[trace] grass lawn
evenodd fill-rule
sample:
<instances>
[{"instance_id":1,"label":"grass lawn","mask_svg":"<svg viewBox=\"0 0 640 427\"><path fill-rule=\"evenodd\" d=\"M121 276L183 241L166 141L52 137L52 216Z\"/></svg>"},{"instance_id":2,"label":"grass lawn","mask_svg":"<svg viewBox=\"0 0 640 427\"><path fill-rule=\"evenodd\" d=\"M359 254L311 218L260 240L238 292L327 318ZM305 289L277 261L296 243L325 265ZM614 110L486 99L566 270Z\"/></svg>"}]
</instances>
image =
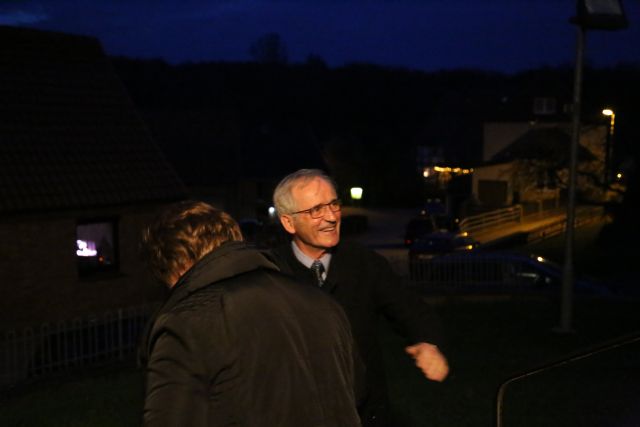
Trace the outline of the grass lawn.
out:
<instances>
[{"instance_id":1,"label":"grass lawn","mask_svg":"<svg viewBox=\"0 0 640 427\"><path fill-rule=\"evenodd\" d=\"M391 370L389 378L392 401L400 426L495 426L495 404L497 391L501 383L511 377L560 359L575 352L595 346L599 343L640 330L640 314L634 301L575 300L574 334L558 334L552 330L559 324L560 307L556 300L530 298L476 301L447 301L436 306L447 327L449 342L448 356L452 367L450 377L441 384L426 381L401 351L402 341L396 336L386 334L386 354ZM635 424L585 423L582 414L595 417L614 409L632 408L637 405L618 408L621 399L640 396L640 343L631 345L588 358L515 383L508 388L503 408L504 426L535 426L640 425L640 417ZM631 388L635 390L634 395L626 392Z\"/></svg>"},{"instance_id":2,"label":"grass lawn","mask_svg":"<svg viewBox=\"0 0 640 427\"><path fill-rule=\"evenodd\" d=\"M438 301L436 307L446 326L450 343L448 353L452 368L450 377L442 384L425 381L402 350L404 344L401 339L385 328L382 336L388 368L392 404L401 426L489 426L495 423L495 398L499 385L509 377L606 340L640 329L640 312L635 301L605 300L575 300L575 334L557 334L552 331L559 318L559 302L546 298L514 298L501 298L468 300L452 298ZM635 391L633 397L638 397L640 345L634 344L551 372L515 384L508 389L505 400L504 421L507 426L535 426L568 425L590 425L572 420L585 413L591 418L614 410L618 413L630 406L625 404L631 388ZM116 367L46 380L8 393L0 403L0 426L115 426L122 427L139 425L143 391L140 373L130 367Z\"/></svg>"},{"instance_id":3,"label":"grass lawn","mask_svg":"<svg viewBox=\"0 0 640 427\"><path fill-rule=\"evenodd\" d=\"M51 378L5 393L0 402L0 426L41 427L124 427L141 425L141 408L143 397L142 375L130 363L124 366L116 366Z\"/></svg>"}]
</instances>

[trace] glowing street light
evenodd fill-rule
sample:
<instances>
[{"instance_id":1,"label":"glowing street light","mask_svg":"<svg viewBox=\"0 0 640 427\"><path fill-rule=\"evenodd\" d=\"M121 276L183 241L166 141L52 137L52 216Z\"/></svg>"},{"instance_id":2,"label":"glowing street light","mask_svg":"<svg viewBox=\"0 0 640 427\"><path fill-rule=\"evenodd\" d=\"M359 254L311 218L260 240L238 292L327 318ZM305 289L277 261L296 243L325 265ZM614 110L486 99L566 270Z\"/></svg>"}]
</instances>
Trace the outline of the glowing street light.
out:
<instances>
[{"instance_id":1,"label":"glowing street light","mask_svg":"<svg viewBox=\"0 0 640 427\"><path fill-rule=\"evenodd\" d=\"M363 190L361 187L353 187L350 189L350 193L351 199L356 200L362 200Z\"/></svg>"}]
</instances>

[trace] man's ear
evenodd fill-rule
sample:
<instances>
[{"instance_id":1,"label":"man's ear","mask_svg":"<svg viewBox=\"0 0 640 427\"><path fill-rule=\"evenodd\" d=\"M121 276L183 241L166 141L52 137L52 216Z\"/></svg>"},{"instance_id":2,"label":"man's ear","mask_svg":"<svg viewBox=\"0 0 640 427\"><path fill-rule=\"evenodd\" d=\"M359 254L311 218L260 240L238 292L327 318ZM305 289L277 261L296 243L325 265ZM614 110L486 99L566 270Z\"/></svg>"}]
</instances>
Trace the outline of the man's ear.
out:
<instances>
[{"instance_id":1,"label":"man's ear","mask_svg":"<svg viewBox=\"0 0 640 427\"><path fill-rule=\"evenodd\" d=\"M291 234L295 234L295 227L293 223L293 217L289 215L282 215L279 217L282 225L287 232Z\"/></svg>"}]
</instances>

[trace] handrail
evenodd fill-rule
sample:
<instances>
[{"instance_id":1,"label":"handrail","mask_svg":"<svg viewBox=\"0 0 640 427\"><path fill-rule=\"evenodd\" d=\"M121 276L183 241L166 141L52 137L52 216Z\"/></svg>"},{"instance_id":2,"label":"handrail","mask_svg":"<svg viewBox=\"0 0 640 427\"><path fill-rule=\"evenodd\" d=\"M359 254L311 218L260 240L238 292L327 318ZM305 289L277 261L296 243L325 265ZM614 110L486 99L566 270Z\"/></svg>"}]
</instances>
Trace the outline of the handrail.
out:
<instances>
[{"instance_id":1,"label":"handrail","mask_svg":"<svg viewBox=\"0 0 640 427\"><path fill-rule=\"evenodd\" d=\"M499 386L496 398L496 427L503 427L503 414L504 398L507 387L514 382L526 378L587 358L603 352L618 348L635 342L640 341L640 336L637 332L630 335L625 336L582 352L570 356L546 365L528 371L510 378L505 381Z\"/></svg>"},{"instance_id":2,"label":"handrail","mask_svg":"<svg viewBox=\"0 0 640 427\"><path fill-rule=\"evenodd\" d=\"M515 222L522 222L523 210L521 205L514 205L514 206L503 208L480 214L467 217L461 220L459 225L461 230L473 234L483 230L495 227L506 223Z\"/></svg>"}]
</instances>

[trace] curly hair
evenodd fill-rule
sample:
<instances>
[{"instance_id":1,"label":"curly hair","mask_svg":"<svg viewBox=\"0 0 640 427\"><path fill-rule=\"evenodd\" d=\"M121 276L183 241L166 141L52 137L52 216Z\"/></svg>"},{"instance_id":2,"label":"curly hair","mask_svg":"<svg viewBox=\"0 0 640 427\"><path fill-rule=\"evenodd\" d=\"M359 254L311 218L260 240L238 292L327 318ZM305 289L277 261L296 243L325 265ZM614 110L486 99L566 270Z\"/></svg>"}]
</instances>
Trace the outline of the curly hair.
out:
<instances>
[{"instance_id":1,"label":"curly hair","mask_svg":"<svg viewBox=\"0 0 640 427\"><path fill-rule=\"evenodd\" d=\"M237 223L229 214L206 203L198 201L183 201L169 206L165 209L143 230L142 237L141 252L152 274L163 283L169 286L173 286L172 279L183 272L206 255L228 241L243 241L242 233Z\"/></svg>"}]
</instances>

